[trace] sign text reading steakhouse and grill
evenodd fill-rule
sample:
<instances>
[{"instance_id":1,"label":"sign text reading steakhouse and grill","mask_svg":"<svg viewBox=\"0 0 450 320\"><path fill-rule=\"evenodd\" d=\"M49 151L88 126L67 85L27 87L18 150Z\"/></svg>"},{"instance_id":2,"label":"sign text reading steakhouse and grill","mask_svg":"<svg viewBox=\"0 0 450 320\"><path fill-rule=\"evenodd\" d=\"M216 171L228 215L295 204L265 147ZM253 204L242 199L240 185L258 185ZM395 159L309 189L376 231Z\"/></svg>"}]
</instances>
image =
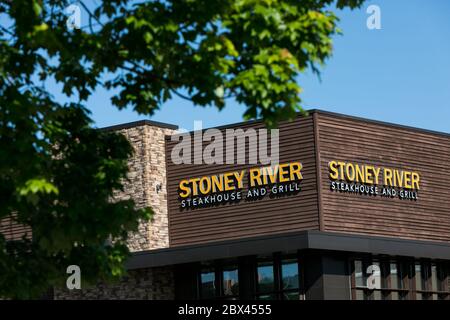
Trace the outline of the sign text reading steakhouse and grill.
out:
<instances>
[{"instance_id":1,"label":"sign text reading steakhouse and grill","mask_svg":"<svg viewBox=\"0 0 450 320\"><path fill-rule=\"evenodd\" d=\"M336 161L334 160L329 162L330 189L334 191L374 196L380 196L386 198L393 198L397 197L403 200L417 200L420 187L420 173L407 170L400 170L391 168L374 166L375 165L352 163L353 162Z\"/></svg>"},{"instance_id":2,"label":"sign text reading steakhouse and grill","mask_svg":"<svg viewBox=\"0 0 450 320\"><path fill-rule=\"evenodd\" d=\"M186 179L181 180L179 184L179 196L181 208L192 208L206 206L212 206L227 203L239 202L242 200L247 201L260 200L266 196L275 197L298 193L302 189L300 184L303 177L301 172L303 167L299 161L267 167L252 168L248 170L242 170ZM244 179L247 179L247 184L248 188L244 190Z\"/></svg>"}]
</instances>

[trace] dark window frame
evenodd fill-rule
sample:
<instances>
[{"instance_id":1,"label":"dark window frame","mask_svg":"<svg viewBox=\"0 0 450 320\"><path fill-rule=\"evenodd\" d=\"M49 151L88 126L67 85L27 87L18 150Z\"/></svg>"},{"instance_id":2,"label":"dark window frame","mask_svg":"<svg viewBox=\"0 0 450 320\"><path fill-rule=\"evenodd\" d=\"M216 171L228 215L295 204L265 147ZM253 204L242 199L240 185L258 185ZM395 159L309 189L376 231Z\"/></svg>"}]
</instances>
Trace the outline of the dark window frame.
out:
<instances>
[{"instance_id":1,"label":"dark window frame","mask_svg":"<svg viewBox=\"0 0 450 320\"><path fill-rule=\"evenodd\" d=\"M302 265L302 261L300 253L298 252L294 254L283 254L279 252L275 252L270 256L268 256L272 262L274 278L274 290L265 292L259 290L258 285L258 257L255 257L254 266L255 273L254 276L254 299L259 300L263 296L269 295L273 296L275 300L284 300L284 295L290 293L297 293L300 300L304 300L304 296L305 298L303 287L304 283ZM298 288L286 289L282 289L282 267L283 261L287 260L292 260L296 261L298 270L297 269L298 277Z\"/></svg>"},{"instance_id":2,"label":"dark window frame","mask_svg":"<svg viewBox=\"0 0 450 320\"><path fill-rule=\"evenodd\" d=\"M447 286L447 291L445 290L446 280L448 277L448 273L447 268L445 263L441 263L429 260L420 260L421 268L422 290L416 290L416 294L422 294L422 300L433 300L433 296L437 296L437 300L450 300L450 288ZM436 268L437 281L436 286L437 286L436 290L433 290L432 285L432 269L434 265Z\"/></svg>"},{"instance_id":3,"label":"dark window frame","mask_svg":"<svg viewBox=\"0 0 450 320\"><path fill-rule=\"evenodd\" d=\"M444 261L416 260L409 258L382 256L360 255L351 256L349 261L351 296L352 300L357 300L358 296L358 292L362 294L364 300L375 300L375 294L379 292L382 300L392 300L392 294L397 292L399 300L416 300L418 295L421 294L423 299L427 300L435 298L442 300L450 300L450 291L449 270L448 263ZM356 279L355 262L359 260L362 264L363 279L366 280L368 275L366 273L367 267L375 262L379 262L381 273L381 288L371 290L364 286L356 286ZM390 270L391 263L395 263L397 272L400 272L400 288L393 288L391 281ZM432 285L432 266L436 266L436 285L438 290L433 290ZM422 289L417 291L416 284L417 276L420 276L420 281L422 281ZM421 271L420 275L416 275L415 268L418 262L421 266Z\"/></svg>"},{"instance_id":4,"label":"dark window frame","mask_svg":"<svg viewBox=\"0 0 450 320\"><path fill-rule=\"evenodd\" d=\"M217 300L237 300L240 296L239 292L234 295L224 295L223 276L223 271L231 266L235 266L237 271L238 281L238 285L240 278L239 265L237 261L233 262L228 261L224 263L220 260L214 260L210 266L203 264L199 264L199 267L197 271L198 295L200 300L210 299ZM215 293L214 297L204 297L202 291L202 281L201 276L203 272L201 271L207 268L210 268L214 270L214 281Z\"/></svg>"},{"instance_id":5,"label":"dark window frame","mask_svg":"<svg viewBox=\"0 0 450 320\"><path fill-rule=\"evenodd\" d=\"M295 293L299 300L304 300L305 296L304 291L304 278L302 266L303 260L299 251L294 253L288 254L278 252L265 256L267 257L251 256L242 257L235 260L216 260L197 264L197 296L200 300L207 299L219 300L230 299L241 299L246 297L257 300L263 296L271 296L271 299L278 300L282 300L286 298L286 294L290 294ZM258 260L262 258L267 258L267 260L272 267L273 275L273 287L268 291L260 290L258 282ZM224 295L223 271L231 266L236 267L238 274L239 291L234 295ZM283 263L292 262L297 264L298 283L296 284L297 288L283 289L283 280L282 276ZM214 270L214 297L205 297L202 291L202 272L209 269ZM242 269L242 259L246 259L250 264L250 268ZM245 285L243 281L243 277L251 277L251 287ZM246 286L246 290L242 287Z\"/></svg>"}]
</instances>

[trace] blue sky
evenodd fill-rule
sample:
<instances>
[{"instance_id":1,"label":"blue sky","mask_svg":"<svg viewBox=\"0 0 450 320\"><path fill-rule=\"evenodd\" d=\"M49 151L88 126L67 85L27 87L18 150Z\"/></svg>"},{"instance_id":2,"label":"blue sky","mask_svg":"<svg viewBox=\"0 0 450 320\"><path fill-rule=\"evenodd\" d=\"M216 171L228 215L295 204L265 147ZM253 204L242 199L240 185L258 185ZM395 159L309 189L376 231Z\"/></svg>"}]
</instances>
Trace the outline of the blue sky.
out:
<instances>
[{"instance_id":1,"label":"blue sky","mask_svg":"<svg viewBox=\"0 0 450 320\"><path fill-rule=\"evenodd\" d=\"M334 55L322 69L322 82L310 72L298 78L304 89L302 97L306 108L315 108L445 132L450 132L450 1L442 0L381 0L366 2L361 9L353 11L337 11L338 15L341 19L339 26L344 34L334 38ZM108 93L99 89L87 103L97 127L101 127L143 119L148 119L175 124L187 129L192 129L194 120L202 120L204 127L208 127L241 121L245 107L229 100L226 107L221 113L212 107L206 108L196 107L184 100L175 98L167 103L152 117L139 115L130 110L119 111L110 105ZM381 9L381 30L369 30L366 26L367 13L366 8L371 4L377 4Z\"/></svg>"}]
</instances>

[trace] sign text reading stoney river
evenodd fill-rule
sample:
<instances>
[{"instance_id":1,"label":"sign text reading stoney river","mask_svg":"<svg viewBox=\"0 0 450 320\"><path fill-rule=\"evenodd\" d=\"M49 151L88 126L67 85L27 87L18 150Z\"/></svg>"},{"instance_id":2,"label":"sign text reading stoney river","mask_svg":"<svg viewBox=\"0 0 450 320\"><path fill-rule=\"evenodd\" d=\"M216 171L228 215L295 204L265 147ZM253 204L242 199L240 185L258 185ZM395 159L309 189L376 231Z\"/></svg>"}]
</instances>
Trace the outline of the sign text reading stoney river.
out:
<instances>
[{"instance_id":1,"label":"sign text reading stoney river","mask_svg":"<svg viewBox=\"0 0 450 320\"><path fill-rule=\"evenodd\" d=\"M348 162L338 161L330 161L328 165L330 182L330 189L334 191L384 197L389 198L398 198L404 200L417 200L420 187L420 173L407 170L401 170L384 167L378 167L366 164L364 165Z\"/></svg>"},{"instance_id":2,"label":"sign text reading stoney river","mask_svg":"<svg viewBox=\"0 0 450 320\"><path fill-rule=\"evenodd\" d=\"M178 192L181 208L191 208L208 206L212 206L220 204L238 202L242 200L259 200L263 198L267 195L274 197L293 193L294 194L300 192L300 183L303 178L302 173L303 165L299 162L291 162L268 167L262 167L224 173L181 180L179 184ZM244 186L248 188L244 191Z\"/></svg>"}]
</instances>

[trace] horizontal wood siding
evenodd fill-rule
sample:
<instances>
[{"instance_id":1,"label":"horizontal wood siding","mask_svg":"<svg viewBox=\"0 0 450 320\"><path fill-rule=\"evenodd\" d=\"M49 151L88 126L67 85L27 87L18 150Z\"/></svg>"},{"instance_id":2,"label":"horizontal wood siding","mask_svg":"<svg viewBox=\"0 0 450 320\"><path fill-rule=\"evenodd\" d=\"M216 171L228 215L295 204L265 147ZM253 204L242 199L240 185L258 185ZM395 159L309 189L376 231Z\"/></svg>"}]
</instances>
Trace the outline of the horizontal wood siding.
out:
<instances>
[{"instance_id":1,"label":"horizontal wood siding","mask_svg":"<svg viewBox=\"0 0 450 320\"><path fill-rule=\"evenodd\" d=\"M280 125L280 163L299 161L303 163L303 174L302 191L298 194L282 198L270 199L266 196L263 200L248 203L244 200L237 204L227 204L214 207L181 211L178 196L178 183L183 179L205 176L262 166L260 165L174 165L170 158L171 151L176 142L172 142L168 139L166 145L168 201L169 211L169 233L171 246L210 242L231 239L304 230L318 230L318 210L313 127L312 116L305 118L299 118L291 122L285 122ZM223 131L229 128L255 129L264 128L260 122L235 125L220 129ZM245 182L244 191L248 188Z\"/></svg>"},{"instance_id":2,"label":"horizontal wood siding","mask_svg":"<svg viewBox=\"0 0 450 320\"><path fill-rule=\"evenodd\" d=\"M31 229L28 227L18 223L14 220L14 216L9 216L11 217L6 217L2 219L0 219L0 233L4 236L7 241L20 240L25 234L27 237L31 237Z\"/></svg>"},{"instance_id":3,"label":"horizontal wood siding","mask_svg":"<svg viewBox=\"0 0 450 320\"><path fill-rule=\"evenodd\" d=\"M361 234L450 242L450 138L442 135L355 119L319 113L318 120L322 177L322 203L324 226L325 231ZM338 160L406 170L419 171L421 178L419 197L418 201L402 200L397 198L391 199L330 191L328 164L330 160Z\"/></svg>"}]
</instances>

